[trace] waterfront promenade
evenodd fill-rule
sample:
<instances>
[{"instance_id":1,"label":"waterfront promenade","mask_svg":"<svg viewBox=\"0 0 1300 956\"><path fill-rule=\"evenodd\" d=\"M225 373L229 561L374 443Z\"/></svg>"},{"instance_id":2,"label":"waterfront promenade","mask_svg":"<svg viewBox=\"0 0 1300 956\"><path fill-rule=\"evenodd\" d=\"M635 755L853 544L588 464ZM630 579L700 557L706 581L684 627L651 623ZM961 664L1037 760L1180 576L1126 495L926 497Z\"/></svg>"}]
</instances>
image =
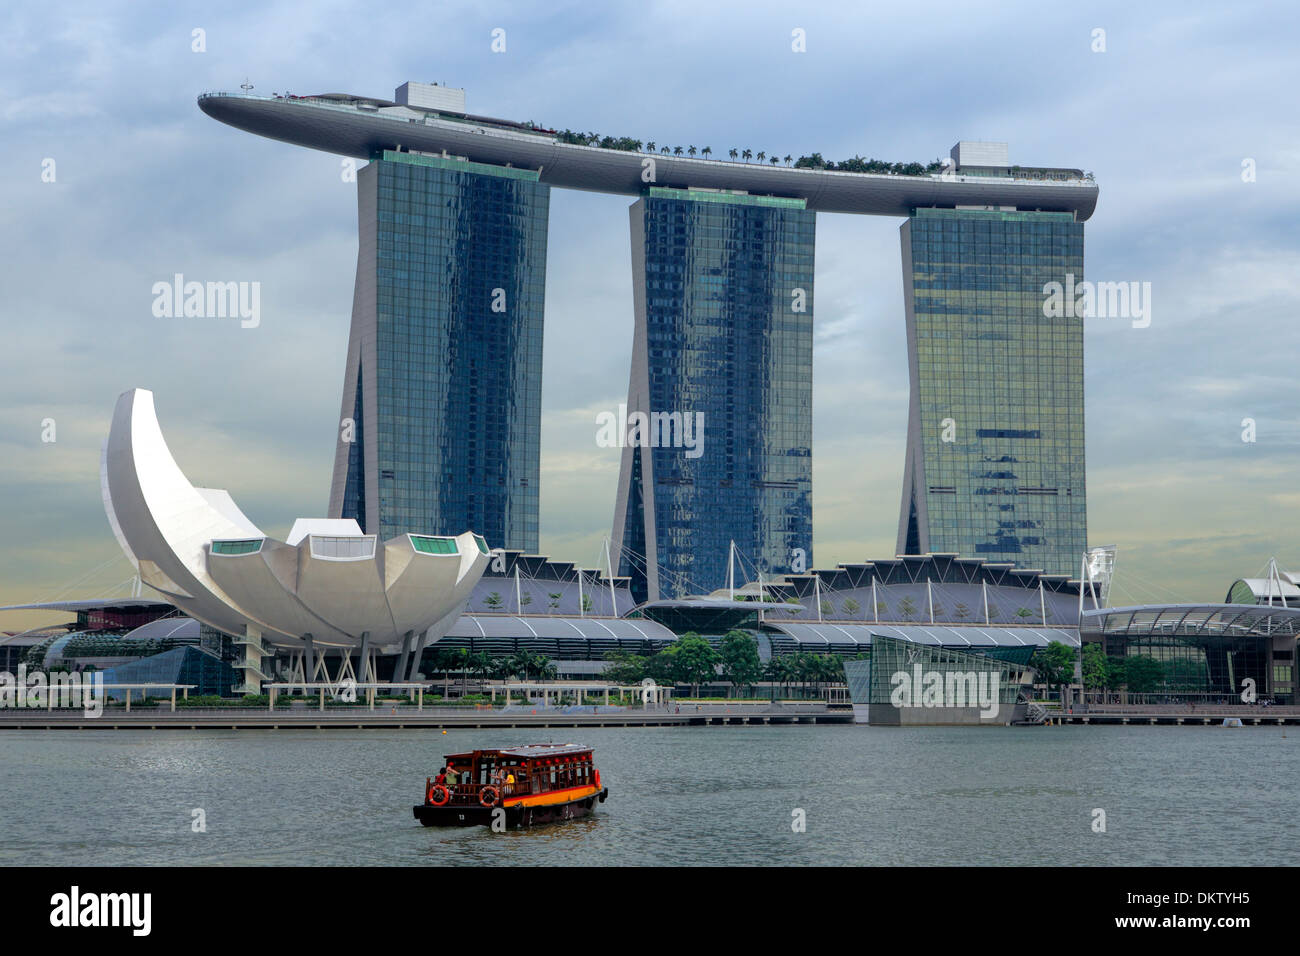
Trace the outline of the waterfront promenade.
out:
<instances>
[{"instance_id":1,"label":"waterfront promenade","mask_svg":"<svg viewBox=\"0 0 1300 956\"><path fill-rule=\"evenodd\" d=\"M1176 704L1154 705L1091 705L1085 710L1066 712L1055 710L1048 711L1046 723L1052 725L1075 724L1117 724L1180 725L1200 726L1221 724L1226 719L1240 720L1243 726L1280 726L1300 724L1300 706L1284 705L1220 705L1206 704L1193 706Z\"/></svg>"},{"instance_id":2,"label":"waterfront promenade","mask_svg":"<svg viewBox=\"0 0 1300 956\"><path fill-rule=\"evenodd\" d=\"M563 708L496 708L377 706L373 711L365 707L289 707L272 710L252 707L211 708L185 707L177 709L108 707L98 716L87 716L80 710L0 709L0 730L127 730L154 729L158 730L427 729L498 729L544 727L635 727L853 723L852 708L835 708L818 701L789 702L676 704L663 707L635 708L587 708L569 713Z\"/></svg>"}]
</instances>

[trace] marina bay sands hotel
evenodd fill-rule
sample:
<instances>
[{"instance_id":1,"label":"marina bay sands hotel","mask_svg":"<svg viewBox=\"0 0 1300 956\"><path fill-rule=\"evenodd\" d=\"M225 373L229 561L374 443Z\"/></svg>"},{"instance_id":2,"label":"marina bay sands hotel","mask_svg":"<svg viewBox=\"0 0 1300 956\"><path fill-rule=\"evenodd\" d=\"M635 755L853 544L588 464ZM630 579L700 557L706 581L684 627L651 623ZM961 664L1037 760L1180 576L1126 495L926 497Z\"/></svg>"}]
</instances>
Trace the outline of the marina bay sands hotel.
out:
<instances>
[{"instance_id":1,"label":"marina bay sands hotel","mask_svg":"<svg viewBox=\"0 0 1300 956\"><path fill-rule=\"evenodd\" d=\"M1079 169L1010 166L1006 144L959 142L943 170L900 175L683 156L630 140L589 138L467 113L463 89L410 82L388 100L345 94L264 97L241 93L205 93L197 102L206 114L243 131L369 162L358 170L359 249L343 397L329 513L383 539L411 530L453 535L472 527L493 546L537 553L544 292L550 189L557 187L635 196L629 210L635 323L626 415L651 421L624 447L612 530L617 574L629 576L637 601L704 593L725 585L731 542L766 575L812 569L812 383L815 219L818 211L900 217L910 392L906 458L898 534L898 554L947 553L1075 576L1086 542L1083 318L1044 316L1045 284L1083 280L1084 225L1098 202L1098 186Z\"/></svg>"}]
</instances>

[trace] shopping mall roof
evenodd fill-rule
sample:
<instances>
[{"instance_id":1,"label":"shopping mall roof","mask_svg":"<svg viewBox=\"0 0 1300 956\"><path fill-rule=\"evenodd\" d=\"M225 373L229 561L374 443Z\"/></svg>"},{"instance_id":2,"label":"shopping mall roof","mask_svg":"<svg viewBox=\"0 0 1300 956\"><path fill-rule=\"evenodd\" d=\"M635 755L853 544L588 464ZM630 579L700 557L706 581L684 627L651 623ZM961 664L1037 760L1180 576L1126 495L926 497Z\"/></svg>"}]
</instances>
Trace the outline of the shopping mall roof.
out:
<instances>
[{"instance_id":1,"label":"shopping mall roof","mask_svg":"<svg viewBox=\"0 0 1300 956\"><path fill-rule=\"evenodd\" d=\"M1085 610L1080 621L1080 634L1085 638L1144 636L1152 635L1190 637L1222 636L1238 638L1300 635L1300 608L1247 604L1176 604L1172 605L1147 605Z\"/></svg>"},{"instance_id":2,"label":"shopping mall roof","mask_svg":"<svg viewBox=\"0 0 1300 956\"><path fill-rule=\"evenodd\" d=\"M1069 628L919 625L906 625L787 622L774 623L769 621L766 626L770 630L780 632L791 638L804 649L814 650L819 646L826 648L848 645L870 646L873 636L889 637L918 644L956 648L1041 647L1055 641L1076 648L1079 644L1078 632Z\"/></svg>"}]
</instances>

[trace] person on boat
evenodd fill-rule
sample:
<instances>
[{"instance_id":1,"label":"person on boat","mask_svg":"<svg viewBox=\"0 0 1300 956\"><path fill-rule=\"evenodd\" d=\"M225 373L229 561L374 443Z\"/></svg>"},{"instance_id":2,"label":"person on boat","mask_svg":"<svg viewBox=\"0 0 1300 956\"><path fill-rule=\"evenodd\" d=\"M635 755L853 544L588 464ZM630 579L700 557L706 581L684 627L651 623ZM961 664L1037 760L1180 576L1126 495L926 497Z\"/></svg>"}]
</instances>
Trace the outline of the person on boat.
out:
<instances>
[{"instance_id":1,"label":"person on boat","mask_svg":"<svg viewBox=\"0 0 1300 956\"><path fill-rule=\"evenodd\" d=\"M506 788L503 793L512 791L515 783L515 777L513 772L508 772L505 777L504 784Z\"/></svg>"},{"instance_id":2,"label":"person on boat","mask_svg":"<svg viewBox=\"0 0 1300 956\"><path fill-rule=\"evenodd\" d=\"M448 764L446 772L446 785L450 787L456 785L459 781L459 776L453 765Z\"/></svg>"},{"instance_id":3,"label":"person on boat","mask_svg":"<svg viewBox=\"0 0 1300 956\"><path fill-rule=\"evenodd\" d=\"M447 776L447 768L445 764L434 779L435 785L445 785Z\"/></svg>"}]
</instances>

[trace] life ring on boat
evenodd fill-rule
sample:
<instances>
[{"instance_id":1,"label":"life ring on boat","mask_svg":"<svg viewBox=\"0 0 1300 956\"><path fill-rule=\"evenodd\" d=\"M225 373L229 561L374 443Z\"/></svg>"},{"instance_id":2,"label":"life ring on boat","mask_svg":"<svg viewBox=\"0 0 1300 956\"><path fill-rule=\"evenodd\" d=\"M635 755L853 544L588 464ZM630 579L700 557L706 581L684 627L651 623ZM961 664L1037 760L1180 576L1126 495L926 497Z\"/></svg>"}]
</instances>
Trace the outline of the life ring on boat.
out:
<instances>
[{"instance_id":1,"label":"life ring on boat","mask_svg":"<svg viewBox=\"0 0 1300 956\"><path fill-rule=\"evenodd\" d=\"M594 786L599 790L601 786L601 780L600 773L597 768L594 772Z\"/></svg>"},{"instance_id":2,"label":"life ring on boat","mask_svg":"<svg viewBox=\"0 0 1300 956\"><path fill-rule=\"evenodd\" d=\"M499 805L501 798L501 794L497 787L489 785L480 791L479 798L480 804L485 807L493 807Z\"/></svg>"},{"instance_id":3,"label":"life ring on boat","mask_svg":"<svg viewBox=\"0 0 1300 956\"><path fill-rule=\"evenodd\" d=\"M444 806L449 802L451 795L447 787L441 784L430 787L427 795L429 804L436 806Z\"/></svg>"}]
</instances>

